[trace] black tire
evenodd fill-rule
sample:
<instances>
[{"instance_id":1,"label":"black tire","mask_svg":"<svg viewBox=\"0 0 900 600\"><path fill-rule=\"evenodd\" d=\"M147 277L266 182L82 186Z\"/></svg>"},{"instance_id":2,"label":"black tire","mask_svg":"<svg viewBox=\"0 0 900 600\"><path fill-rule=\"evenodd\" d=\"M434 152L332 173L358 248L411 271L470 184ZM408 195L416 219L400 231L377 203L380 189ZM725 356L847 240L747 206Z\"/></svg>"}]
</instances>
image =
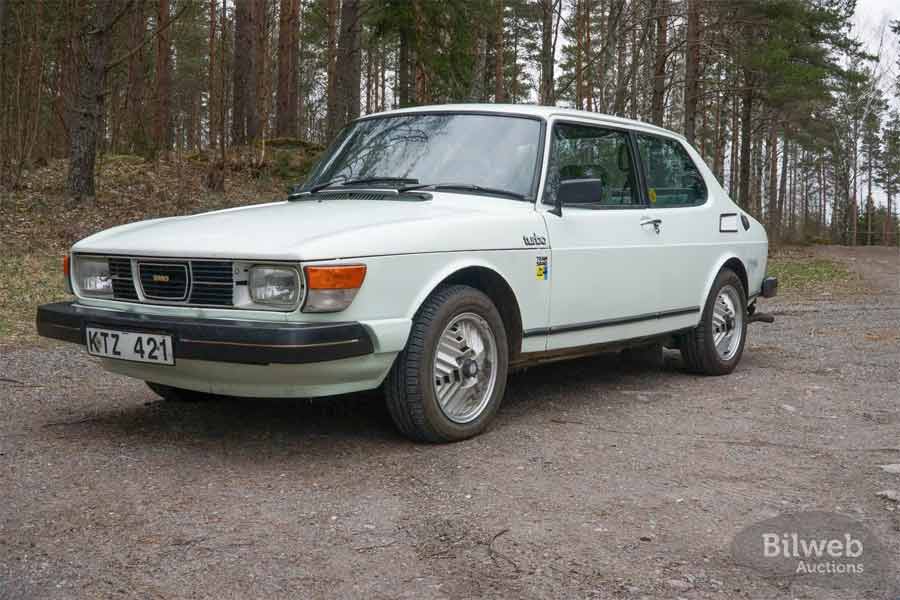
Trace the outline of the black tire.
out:
<instances>
[{"instance_id":1,"label":"black tire","mask_svg":"<svg viewBox=\"0 0 900 600\"><path fill-rule=\"evenodd\" d=\"M147 386L162 399L169 402L200 402L207 401L215 397L213 394L184 389L147 381Z\"/></svg>"},{"instance_id":2,"label":"black tire","mask_svg":"<svg viewBox=\"0 0 900 600\"><path fill-rule=\"evenodd\" d=\"M746 340L747 330L746 291L738 275L728 268L724 268L718 274L713 284L703 310L700 322L697 326L682 337L680 347L682 357L688 371L699 374L712 375L723 375L731 373L740 361ZM742 317L740 321L740 340L736 349L726 358L721 357L716 349L713 337L714 333L713 315L715 304L720 293L727 285L736 290L739 298L739 309Z\"/></svg>"},{"instance_id":3,"label":"black tire","mask_svg":"<svg viewBox=\"0 0 900 600\"><path fill-rule=\"evenodd\" d=\"M481 291L465 285L454 285L439 288L424 302L415 316L407 345L397 358L385 383L385 394L387 407L396 426L404 435L415 441L437 443L459 441L479 434L488 426L500 406L505 390L508 368L508 344L505 329L499 312L490 299ZM447 417L439 404L433 382L433 363L438 341L443 331L455 317L464 313L473 313L486 321L494 337L497 353L495 384L487 402L477 417L467 423L458 423Z\"/></svg>"}]
</instances>

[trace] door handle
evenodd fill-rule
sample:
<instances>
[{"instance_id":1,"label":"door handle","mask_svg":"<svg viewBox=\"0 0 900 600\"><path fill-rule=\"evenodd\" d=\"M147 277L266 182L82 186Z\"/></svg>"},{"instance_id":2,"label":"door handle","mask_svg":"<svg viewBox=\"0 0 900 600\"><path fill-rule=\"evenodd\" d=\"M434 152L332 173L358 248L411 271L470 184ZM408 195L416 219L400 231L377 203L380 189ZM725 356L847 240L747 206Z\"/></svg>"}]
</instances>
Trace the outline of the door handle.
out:
<instances>
[{"instance_id":1,"label":"door handle","mask_svg":"<svg viewBox=\"0 0 900 600\"><path fill-rule=\"evenodd\" d=\"M643 227L650 225L652 225L656 234L660 234L660 228L662 221L660 218L655 218L643 217L640 222L640 225Z\"/></svg>"}]
</instances>

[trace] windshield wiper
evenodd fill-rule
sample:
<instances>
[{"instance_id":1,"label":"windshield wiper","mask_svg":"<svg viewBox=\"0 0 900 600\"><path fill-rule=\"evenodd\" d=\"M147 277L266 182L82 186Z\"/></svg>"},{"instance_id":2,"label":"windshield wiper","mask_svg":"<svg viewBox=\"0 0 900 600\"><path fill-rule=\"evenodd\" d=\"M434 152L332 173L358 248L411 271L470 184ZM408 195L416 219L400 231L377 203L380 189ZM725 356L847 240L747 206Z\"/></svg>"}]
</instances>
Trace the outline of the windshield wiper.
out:
<instances>
[{"instance_id":1,"label":"windshield wiper","mask_svg":"<svg viewBox=\"0 0 900 600\"><path fill-rule=\"evenodd\" d=\"M488 194L505 196L524 201L531 201L526 195L510 190L481 186L472 184L458 183L438 183L434 184L429 184L411 185L397 189L401 193L410 191L427 189L434 190L461 190L478 192Z\"/></svg>"},{"instance_id":2,"label":"windshield wiper","mask_svg":"<svg viewBox=\"0 0 900 600\"><path fill-rule=\"evenodd\" d=\"M311 186L308 191L310 193L315 193L330 187L337 186L341 187L360 184L379 183L418 184L418 179L401 177L366 177L351 179L337 178L329 181Z\"/></svg>"}]
</instances>

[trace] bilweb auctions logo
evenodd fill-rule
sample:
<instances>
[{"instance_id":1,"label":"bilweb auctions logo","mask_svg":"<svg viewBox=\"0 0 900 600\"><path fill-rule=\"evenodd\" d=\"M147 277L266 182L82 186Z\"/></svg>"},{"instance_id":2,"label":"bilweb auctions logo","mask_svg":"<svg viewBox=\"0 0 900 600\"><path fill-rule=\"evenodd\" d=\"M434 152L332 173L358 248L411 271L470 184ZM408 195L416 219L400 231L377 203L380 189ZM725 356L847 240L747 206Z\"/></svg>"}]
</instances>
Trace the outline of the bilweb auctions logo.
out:
<instances>
[{"instance_id":1,"label":"bilweb auctions logo","mask_svg":"<svg viewBox=\"0 0 900 600\"><path fill-rule=\"evenodd\" d=\"M863 542L845 533L842 539L807 539L796 533L769 533L761 534L764 558L774 558L797 559L796 574L814 573L864 573L865 567L864 563L849 560L862 557L864 550Z\"/></svg>"},{"instance_id":2,"label":"bilweb auctions logo","mask_svg":"<svg viewBox=\"0 0 900 600\"><path fill-rule=\"evenodd\" d=\"M875 536L858 522L840 514L821 512L806 512L778 516L749 526L737 535L732 545L732 553L737 564L756 570L765 576L786 578L801 584L840 589L851 589L881 592L895 591L886 551Z\"/></svg>"}]
</instances>

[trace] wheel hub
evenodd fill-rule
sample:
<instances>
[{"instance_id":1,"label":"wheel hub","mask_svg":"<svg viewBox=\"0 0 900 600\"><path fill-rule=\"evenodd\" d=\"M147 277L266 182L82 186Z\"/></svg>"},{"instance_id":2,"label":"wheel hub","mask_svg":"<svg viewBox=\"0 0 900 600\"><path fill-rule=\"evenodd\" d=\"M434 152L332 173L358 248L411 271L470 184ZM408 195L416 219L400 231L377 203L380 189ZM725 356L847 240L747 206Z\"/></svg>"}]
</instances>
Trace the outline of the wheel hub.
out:
<instances>
[{"instance_id":1,"label":"wheel hub","mask_svg":"<svg viewBox=\"0 0 900 600\"><path fill-rule=\"evenodd\" d=\"M471 359L467 359L462 363L461 371L464 376L468 378L472 378L477 376L479 369L477 362Z\"/></svg>"},{"instance_id":2,"label":"wheel hub","mask_svg":"<svg viewBox=\"0 0 900 600\"><path fill-rule=\"evenodd\" d=\"M463 313L450 320L439 338L435 352L433 370L433 383L435 396L442 411L449 420L461 424L473 421L481 414L491 398L496 381L497 346L493 331L485 319L474 313Z\"/></svg>"},{"instance_id":3,"label":"wheel hub","mask_svg":"<svg viewBox=\"0 0 900 600\"><path fill-rule=\"evenodd\" d=\"M718 293L713 309L712 320L713 340L717 353L722 360L730 360L735 354L740 346L743 334L743 316L740 292L730 285L726 285Z\"/></svg>"}]
</instances>

